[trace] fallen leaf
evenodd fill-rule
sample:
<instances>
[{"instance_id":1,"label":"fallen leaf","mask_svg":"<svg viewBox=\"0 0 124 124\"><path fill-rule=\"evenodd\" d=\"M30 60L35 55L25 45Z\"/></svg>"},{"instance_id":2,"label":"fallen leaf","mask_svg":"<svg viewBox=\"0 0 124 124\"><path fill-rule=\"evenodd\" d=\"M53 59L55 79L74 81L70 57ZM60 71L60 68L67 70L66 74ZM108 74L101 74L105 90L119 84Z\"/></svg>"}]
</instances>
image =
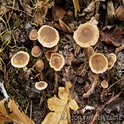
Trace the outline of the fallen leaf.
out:
<instances>
[{"instance_id":1,"label":"fallen leaf","mask_svg":"<svg viewBox=\"0 0 124 124\"><path fill-rule=\"evenodd\" d=\"M81 10L80 9L79 0L72 0L73 2L75 13L75 17L77 17L77 12Z\"/></svg>"},{"instance_id":2,"label":"fallen leaf","mask_svg":"<svg viewBox=\"0 0 124 124\"><path fill-rule=\"evenodd\" d=\"M59 21L59 19L63 19L66 13L66 12L63 8L56 6L54 6L52 11L53 15L54 21Z\"/></svg>"},{"instance_id":3,"label":"fallen leaf","mask_svg":"<svg viewBox=\"0 0 124 124\"><path fill-rule=\"evenodd\" d=\"M78 108L78 106L76 102L72 97L70 90L70 89L72 86L73 85L69 82L66 82L66 87L59 87L58 91L59 89L58 94L59 98L55 97L49 98L48 101L48 108L52 111L54 112L49 112L48 115L47 115L42 123L43 124L50 124L48 123L53 124L70 124L70 109L75 110L79 109Z\"/></svg>"},{"instance_id":4,"label":"fallen leaf","mask_svg":"<svg viewBox=\"0 0 124 124\"><path fill-rule=\"evenodd\" d=\"M124 21L124 6L122 5L120 5L116 10L115 15L117 19Z\"/></svg>"},{"instance_id":5,"label":"fallen leaf","mask_svg":"<svg viewBox=\"0 0 124 124\"><path fill-rule=\"evenodd\" d=\"M105 42L106 43L113 45L117 47L119 47L121 45L122 41L122 34L121 29L117 26L107 26L103 28L101 32L101 36L100 40Z\"/></svg>"},{"instance_id":6,"label":"fallen leaf","mask_svg":"<svg viewBox=\"0 0 124 124\"><path fill-rule=\"evenodd\" d=\"M0 124L4 124L4 122L9 120L10 121L11 121L15 124L36 124L29 118L28 117L25 113L21 111L19 107L15 102L13 99L9 99L8 101L5 99L4 99L0 101Z\"/></svg>"}]
</instances>

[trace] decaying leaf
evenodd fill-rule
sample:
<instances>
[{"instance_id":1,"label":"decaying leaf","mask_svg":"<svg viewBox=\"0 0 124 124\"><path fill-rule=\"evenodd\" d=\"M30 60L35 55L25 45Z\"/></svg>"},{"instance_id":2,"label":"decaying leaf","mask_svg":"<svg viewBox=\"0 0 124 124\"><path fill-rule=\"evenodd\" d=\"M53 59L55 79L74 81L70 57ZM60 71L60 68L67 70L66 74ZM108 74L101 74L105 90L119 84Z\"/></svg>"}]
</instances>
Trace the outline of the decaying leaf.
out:
<instances>
[{"instance_id":1,"label":"decaying leaf","mask_svg":"<svg viewBox=\"0 0 124 124\"><path fill-rule=\"evenodd\" d=\"M73 2L74 7L75 11L75 17L77 17L77 12L81 10L80 9L79 0L72 0Z\"/></svg>"},{"instance_id":2,"label":"decaying leaf","mask_svg":"<svg viewBox=\"0 0 124 124\"><path fill-rule=\"evenodd\" d=\"M100 40L112 45L113 45L117 47L119 47L121 45L122 41L122 33L119 27L117 26L106 26L106 28L105 26L101 32L101 39Z\"/></svg>"},{"instance_id":3,"label":"decaying leaf","mask_svg":"<svg viewBox=\"0 0 124 124\"><path fill-rule=\"evenodd\" d=\"M7 101L4 99L0 101L0 124L4 124L5 121L11 121L15 124L36 124L29 118L28 118L26 114L20 110L19 106L17 105L13 99L10 99Z\"/></svg>"},{"instance_id":4,"label":"decaying leaf","mask_svg":"<svg viewBox=\"0 0 124 124\"><path fill-rule=\"evenodd\" d=\"M63 19L66 13L66 12L63 8L57 6L53 7L53 10L52 11L54 20L57 21L60 19Z\"/></svg>"},{"instance_id":5,"label":"decaying leaf","mask_svg":"<svg viewBox=\"0 0 124 124\"><path fill-rule=\"evenodd\" d=\"M70 91L71 86L72 86L70 82L66 82L66 87L59 87L59 89L58 94L59 98L55 97L49 98L48 101L48 108L52 111L54 112L49 112L48 114L42 123L43 124L50 124L48 123L53 124L70 124L70 109L75 110L79 109L78 108L78 106L75 100L73 99L71 94Z\"/></svg>"}]
</instances>

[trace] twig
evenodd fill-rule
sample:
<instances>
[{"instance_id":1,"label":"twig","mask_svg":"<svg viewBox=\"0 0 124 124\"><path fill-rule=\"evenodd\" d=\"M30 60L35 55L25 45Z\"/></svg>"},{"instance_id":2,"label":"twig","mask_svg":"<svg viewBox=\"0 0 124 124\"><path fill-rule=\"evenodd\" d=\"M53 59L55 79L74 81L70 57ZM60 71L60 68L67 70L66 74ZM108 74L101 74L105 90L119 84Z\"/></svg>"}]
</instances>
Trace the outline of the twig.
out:
<instances>
[{"instance_id":1,"label":"twig","mask_svg":"<svg viewBox=\"0 0 124 124\"><path fill-rule=\"evenodd\" d=\"M56 93L58 86L58 71L55 71L55 80L54 89L54 93Z\"/></svg>"},{"instance_id":2,"label":"twig","mask_svg":"<svg viewBox=\"0 0 124 124\"><path fill-rule=\"evenodd\" d=\"M93 118L90 123L90 124L94 124L98 116L101 115L102 112L104 108L112 102L119 97L122 92L123 91L120 92L116 95L110 98L104 105L100 106L96 109L96 112Z\"/></svg>"},{"instance_id":3,"label":"twig","mask_svg":"<svg viewBox=\"0 0 124 124\"><path fill-rule=\"evenodd\" d=\"M31 99L30 106L30 120L32 117L32 101Z\"/></svg>"},{"instance_id":4,"label":"twig","mask_svg":"<svg viewBox=\"0 0 124 124\"><path fill-rule=\"evenodd\" d=\"M0 82L0 87L1 91L6 99L10 98L9 97L7 93L3 84L3 82Z\"/></svg>"}]
</instances>

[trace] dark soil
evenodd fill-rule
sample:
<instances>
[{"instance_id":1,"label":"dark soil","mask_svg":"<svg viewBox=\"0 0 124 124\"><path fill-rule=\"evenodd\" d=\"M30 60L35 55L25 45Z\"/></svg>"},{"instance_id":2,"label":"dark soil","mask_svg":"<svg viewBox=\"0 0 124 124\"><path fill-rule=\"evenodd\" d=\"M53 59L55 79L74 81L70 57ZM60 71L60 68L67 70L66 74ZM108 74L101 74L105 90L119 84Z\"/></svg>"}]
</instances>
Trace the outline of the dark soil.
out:
<instances>
[{"instance_id":1,"label":"dark soil","mask_svg":"<svg viewBox=\"0 0 124 124\"><path fill-rule=\"evenodd\" d=\"M70 81L73 85L73 95L79 106L78 112L71 111L71 124L89 124L96 112L96 108L104 104L112 97L124 90L124 49L117 51L120 47L124 45L123 41L124 33L123 29L124 25L123 21L115 17L111 18L107 18L107 1L103 1L98 4L96 8L98 7L99 18L98 21L98 27L100 31L100 37L98 42L94 47L95 52L102 53L107 57L111 53L115 53L117 57L117 60L113 68L99 75L98 85L97 85L93 94L88 98L83 98L83 94L91 87L92 81L91 77L92 73L88 66L83 73L79 76L79 68L83 69L85 62L84 49L78 46L75 42L73 38L73 31L77 29L79 25L88 21L97 14L97 9L93 12L82 15L84 9L90 4L91 0L86 1L84 0L80 0L80 7L81 9L76 18L74 15L74 11L73 2L70 0L66 0L62 1L58 0L46 2L46 4L38 4L38 0L1 0L0 3L0 69L0 80L4 81L4 85L7 92L9 96L13 98L19 105L24 112L37 124L41 124L46 115L48 114L49 110L47 106L47 99L57 94L57 92L54 92L55 76L55 72L51 67L50 69L49 63L46 58L45 54L48 49L43 47L37 40L36 44L41 48L42 52L40 57L43 61L45 66L42 72L43 75L39 74L35 69L32 69L37 59L31 55L31 50L35 43L29 39L28 35L31 29L39 29L41 25L47 24L56 28L59 32L60 36L60 40L58 46L59 47L57 52L63 54L65 58L66 63L64 67L58 73L58 86L65 86L64 83L66 81ZM124 96L123 91L120 96L102 110L101 115L99 115L97 119L96 124L120 124L124 123L124 106L123 108L124 102L123 100ZM29 76L23 69L19 69L12 66L10 61L12 56L17 52L22 50L27 51L30 55L30 61L28 65L27 64L27 69L32 71ZM48 87L42 92L35 89L34 84L42 79L48 83ZM104 35L103 30L106 26L117 26L118 28L116 32L113 31L114 29L109 30L108 36ZM103 80L108 80L110 89L103 89L99 83ZM58 21L60 17L65 24L67 24L72 31L69 31L63 27L58 28L60 25ZM95 107L95 110L88 110L83 114L79 112L87 105ZM113 0L114 8L116 10L118 6L122 4L122 1ZM33 19L37 13L41 15L37 19ZM1 92L0 97L1 101L4 98ZM40 21L35 21L39 19L40 17ZM107 40L110 43L108 45Z\"/></svg>"}]
</instances>

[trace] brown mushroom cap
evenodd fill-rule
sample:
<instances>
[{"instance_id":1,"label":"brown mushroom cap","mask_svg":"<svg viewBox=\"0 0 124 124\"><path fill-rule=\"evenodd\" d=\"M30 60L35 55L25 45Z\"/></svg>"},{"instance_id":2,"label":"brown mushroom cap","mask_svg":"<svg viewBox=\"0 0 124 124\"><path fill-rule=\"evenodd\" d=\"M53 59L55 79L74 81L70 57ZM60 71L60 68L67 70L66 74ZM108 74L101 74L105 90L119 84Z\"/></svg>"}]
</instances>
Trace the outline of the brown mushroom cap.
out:
<instances>
[{"instance_id":1,"label":"brown mushroom cap","mask_svg":"<svg viewBox=\"0 0 124 124\"><path fill-rule=\"evenodd\" d=\"M54 53L50 50L46 51L45 55L47 60L49 61L52 53Z\"/></svg>"},{"instance_id":2,"label":"brown mushroom cap","mask_svg":"<svg viewBox=\"0 0 124 124\"><path fill-rule=\"evenodd\" d=\"M99 53L94 53L89 59L89 65L92 71L93 72L97 74L105 72L108 68L108 60L107 59L103 54Z\"/></svg>"},{"instance_id":3,"label":"brown mushroom cap","mask_svg":"<svg viewBox=\"0 0 124 124\"><path fill-rule=\"evenodd\" d=\"M108 88L108 82L106 80L102 80L104 81L101 81L101 84L102 88Z\"/></svg>"},{"instance_id":4,"label":"brown mushroom cap","mask_svg":"<svg viewBox=\"0 0 124 124\"><path fill-rule=\"evenodd\" d=\"M18 52L14 55L13 56L11 59L11 62L12 66L16 67L17 68L21 68L25 67L28 63L29 62L29 58L30 58L28 53L23 51L20 51Z\"/></svg>"},{"instance_id":5,"label":"brown mushroom cap","mask_svg":"<svg viewBox=\"0 0 124 124\"><path fill-rule=\"evenodd\" d=\"M65 63L65 59L64 59L63 55L62 55L58 53L52 53L50 59L49 63L51 68L52 68L56 71L60 71L62 67L63 67Z\"/></svg>"},{"instance_id":6,"label":"brown mushroom cap","mask_svg":"<svg viewBox=\"0 0 124 124\"><path fill-rule=\"evenodd\" d=\"M39 72L43 70L44 66L44 64L42 60L40 59L38 59L35 64L35 69Z\"/></svg>"},{"instance_id":7,"label":"brown mushroom cap","mask_svg":"<svg viewBox=\"0 0 124 124\"><path fill-rule=\"evenodd\" d=\"M97 26L91 23L84 23L86 24L81 24L78 28L74 33L73 37L76 43L81 47L85 48L95 45L97 43L99 36L99 31Z\"/></svg>"},{"instance_id":8,"label":"brown mushroom cap","mask_svg":"<svg viewBox=\"0 0 124 124\"><path fill-rule=\"evenodd\" d=\"M39 81L41 82L36 82L35 84L35 88L39 90L43 90L49 85L44 81Z\"/></svg>"},{"instance_id":9,"label":"brown mushroom cap","mask_svg":"<svg viewBox=\"0 0 124 124\"><path fill-rule=\"evenodd\" d=\"M36 40L38 36L38 33L36 29L32 29L29 34L29 39L32 40Z\"/></svg>"},{"instance_id":10,"label":"brown mushroom cap","mask_svg":"<svg viewBox=\"0 0 124 124\"><path fill-rule=\"evenodd\" d=\"M31 51L32 56L37 57L39 57L41 54L41 50L39 46L34 46Z\"/></svg>"},{"instance_id":11,"label":"brown mushroom cap","mask_svg":"<svg viewBox=\"0 0 124 124\"><path fill-rule=\"evenodd\" d=\"M56 45L48 50L52 51L50 52L56 52L58 49L58 45Z\"/></svg>"},{"instance_id":12,"label":"brown mushroom cap","mask_svg":"<svg viewBox=\"0 0 124 124\"><path fill-rule=\"evenodd\" d=\"M114 65L117 59L116 55L114 53L110 53L108 56L108 69L111 69Z\"/></svg>"},{"instance_id":13,"label":"brown mushroom cap","mask_svg":"<svg viewBox=\"0 0 124 124\"><path fill-rule=\"evenodd\" d=\"M54 28L50 26L46 25L43 25L38 31L38 41L45 47L50 48L58 44L59 39L59 35L58 31Z\"/></svg>"},{"instance_id":14,"label":"brown mushroom cap","mask_svg":"<svg viewBox=\"0 0 124 124\"><path fill-rule=\"evenodd\" d=\"M90 58L90 56L94 54L94 49L91 47L86 48L84 49L84 53L86 58Z\"/></svg>"}]
</instances>

